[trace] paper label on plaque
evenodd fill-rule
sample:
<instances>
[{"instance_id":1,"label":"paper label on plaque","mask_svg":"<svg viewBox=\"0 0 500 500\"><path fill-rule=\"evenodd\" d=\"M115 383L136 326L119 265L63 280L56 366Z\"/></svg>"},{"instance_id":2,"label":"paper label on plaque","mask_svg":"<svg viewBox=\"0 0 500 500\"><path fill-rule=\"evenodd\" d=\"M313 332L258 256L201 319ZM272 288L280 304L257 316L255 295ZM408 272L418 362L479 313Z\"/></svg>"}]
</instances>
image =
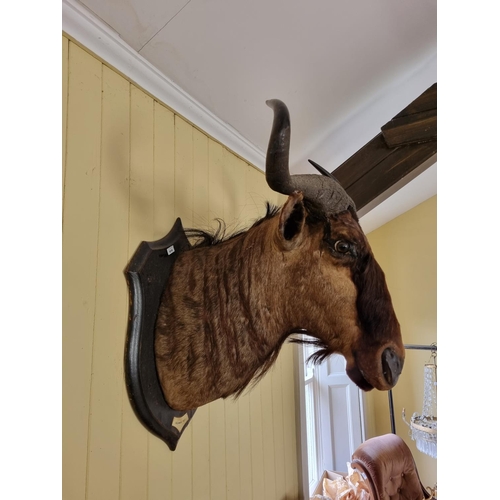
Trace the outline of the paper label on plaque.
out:
<instances>
[{"instance_id":1,"label":"paper label on plaque","mask_svg":"<svg viewBox=\"0 0 500 500\"><path fill-rule=\"evenodd\" d=\"M173 244L172 246L168 247L167 250L167 254L170 255L175 252L175 249Z\"/></svg>"},{"instance_id":2,"label":"paper label on plaque","mask_svg":"<svg viewBox=\"0 0 500 500\"><path fill-rule=\"evenodd\" d=\"M180 417L174 417L172 422L172 426L176 428L179 432L180 433L189 420L189 417L187 413Z\"/></svg>"}]
</instances>

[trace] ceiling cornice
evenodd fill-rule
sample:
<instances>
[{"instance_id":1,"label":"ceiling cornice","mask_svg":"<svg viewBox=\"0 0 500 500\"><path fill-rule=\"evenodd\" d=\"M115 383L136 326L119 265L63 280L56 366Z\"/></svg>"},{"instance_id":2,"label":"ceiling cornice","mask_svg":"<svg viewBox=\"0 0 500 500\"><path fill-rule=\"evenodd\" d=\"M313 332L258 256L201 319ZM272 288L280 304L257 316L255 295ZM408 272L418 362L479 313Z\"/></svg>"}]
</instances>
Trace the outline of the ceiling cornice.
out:
<instances>
[{"instance_id":1,"label":"ceiling cornice","mask_svg":"<svg viewBox=\"0 0 500 500\"><path fill-rule=\"evenodd\" d=\"M258 148L246 139L233 128L221 120L179 87L151 64L134 49L121 39L118 34L81 4L73 0L62 0L62 29L64 33L93 53L99 58L122 74L128 79L140 87L197 127L251 164L264 171L265 167L265 154Z\"/></svg>"}]
</instances>

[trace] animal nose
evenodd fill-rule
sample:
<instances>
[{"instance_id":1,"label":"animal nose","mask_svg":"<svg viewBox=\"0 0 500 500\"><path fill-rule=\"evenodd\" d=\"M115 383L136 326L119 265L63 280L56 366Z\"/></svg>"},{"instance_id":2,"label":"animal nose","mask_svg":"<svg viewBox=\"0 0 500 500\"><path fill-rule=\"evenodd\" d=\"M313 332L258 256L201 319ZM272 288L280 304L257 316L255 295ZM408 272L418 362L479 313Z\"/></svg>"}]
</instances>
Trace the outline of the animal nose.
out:
<instances>
[{"instance_id":1,"label":"animal nose","mask_svg":"<svg viewBox=\"0 0 500 500\"><path fill-rule=\"evenodd\" d=\"M383 374L388 384L393 388L396 384L403 367L403 362L392 349L386 348L382 354L382 362Z\"/></svg>"}]
</instances>

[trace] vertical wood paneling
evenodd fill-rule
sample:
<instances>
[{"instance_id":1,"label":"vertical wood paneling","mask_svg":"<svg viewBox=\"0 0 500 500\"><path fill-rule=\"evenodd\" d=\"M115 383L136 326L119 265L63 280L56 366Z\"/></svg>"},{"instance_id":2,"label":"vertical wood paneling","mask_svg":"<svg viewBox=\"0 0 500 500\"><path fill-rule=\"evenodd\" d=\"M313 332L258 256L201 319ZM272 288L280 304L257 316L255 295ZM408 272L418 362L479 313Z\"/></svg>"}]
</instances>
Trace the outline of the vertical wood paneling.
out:
<instances>
[{"instance_id":1,"label":"vertical wood paneling","mask_svg":"<svg viewBox=\"0 0 500 500\"><path fill-rule=\"evenodd\" d=\"M239 488L239 500L250 500L253 498L252 489L252 470L250 404L249 393L246 391L238 400L239 450L239 463L240 467L239 474L240 483ZM247 171L248 165L237 157L235 166L237 180L235 188L236 189L237 211L237 220L242 222L242 227L247 227L250 225L249 220L249 211L247 203Z\"/></svg>"},{"instance_id":2,"label":"vertical wood paneling","mask_svg":"<svg viewBox=\"0 0 500 500\"><path fill-rule=\"evenodd\" d=\"M237 207L236 193L237 175L235 170L236 166L236 157L224 147L223 150L223 219L227 227L228 234L234 233L236 229L237 219L236 221Z\"/></svg>"},{"instance_id":3,"label":"vertical wood paneling","mask_svg":"<svg viewBox=\"0 0 500 500\"><path fill-rule=\"evenodd\" d=\"M209 224L212 229L216 229L218 226L216 219L222 219L224 215L223 167L223 147L211 139L209 139Z\"/></svg>"},{"instance_id":4,"label":"vertical wood paneling","mask_svg":"<svg viewBox=\"0 0 500 500\"><path fill-rule=\"evenodd\" d=\"M132 85L130 89L130 213L129 240L129 259L136 250L142 240L152 241L154 232L154 208L153 204L154 186L153 133L153 100L139 89ZM121 456L121 477L120 500L134 500L148 497L148 437L147 432L137 419L130 405L126 391L123 390L123 402Z\"/></svg>"},{"instance_id":5,"label":"vertical wood paneling","mask_svg":"<svg viewBox=\"0 0 500 500\"><path fill-rule=\"evenodd\" d=\"M210 497L212 500L217 498L222 500L226 499L226 458L225 435L225 407L223 399L219 399L209 404L209 416L210 456Z\"/></svg>"},{"instance_id":6,"label":"vertical wood paneling","mask_svg":"<svg viewBox=\"0 0 500 500\"><path fill-rule=\"evenodd\" d=\"M275 455L275 477L276 489L277 493L286 491L285 484L285 464L284 441L283 416L282 381L282 375L283 355L280 355L274 369L271 374L272 404L273 415L272 426Z\"/></svg>"},{"instance_id":7,"label":"vertical wood paneling","mask_svg":"<svg viewBox=\"0 0 500 500\"><path fill-rule=\"evenodd\" d=\"M193 201L193 127L179 116L175 114L175 208L176 216L181 217L183 224L185 228L192 227ZM192 456L192 432L193 428L190 424L185 430L177 446L172 464L172 495L174 499L181 498L188 500L192 498L193 467Z\"/></svg>"},{"instance_id":8,"label":"vertical wood paneling","mask_svg":"<svg viewBox=\"0 0 500 500\"><path fill-rule=\"evenodd\" d=\"M184 228L188 228L193 227L193 140L193 127L183 119L175 114L175 215L182 219Z\"/></svg>"},{"instance_id":9,"label":"vertical wood paneling","mask_svg":"<svg viewBox=\"0 0 500 500\"><path fill-rule=\"evenodd\" d=\"M193 499L193 482L194 478L193 463L193 440L192 436L193 428L190 424L185 430L182 436L178 443L176 450L172 459L172 499L181 498L187 500Z\"/></svg>"},{"instance_id":10,"label":"vertical wood paneling","mask_svg":"<svg viewBox=\"0 0 500 500\"><path fill-rule=\"evenodd\" d=\"M231 398L224 401L225 407L225 427L226 449L226 490L228 499L241 497L240 490L240 458L239 435L239 404Z\"/></svg>"},{"instance_id":11,"label":"vertical wood paneling","mask_svg":"<svg viewBox=\"0 0 500 500\"><path fill-rule=\"evenodd\" d=\"M263 438L262 413L261 384L257 384L248 394L249 400L250 422L251 446L252 486L253 498L264 499L264 459ZM246 181L247 199L246 206L247 216L250 222L255 221L258 217L262 215L263 208L258 191L258 178L259 174L255 168L248 166L246 169Z\"/></svg>"},{"instance_id":12,"label":"vertical wood paneling","mask_svg":"<svg viewBox=\"0 0 500 500\"><path fill-rule=\"evenodd\" d=\"M154 228L153 239L157 240L166 235L175 221L174 212L174 179L175 171L174 114L159 103L154 101L154 184L153 188L154 194ZM173 455L163 441L148 432L148 500L172 500L172 461Z\"/></svg>"},{"instance_id":13,"label":"vertical wood paneling","mask_svg":"<svg viewBox=\"0 0 500 500\"><path fill-rule=\"evenodd\" d=\"M269 201L276 205L277 204L276 200L281 196L274 192L270 191L265 178L265 175L258 171L257 172L255 188L257 194L256 201L260 208L260 213L263 215L265 211L265 205L266 201Z\"/></svg>"},{"instance_id":14,"label":"vertical wood paneling","mask_svg":"<svg viewBox=\"0 0 500 500\"><path fill-rule=\"evenodd\" d=\"M296 411L295 389L294 385L295 377L295 351L298 347L292 344L285 344L281 352L283 383L282 388L283 410L284 450L285 456L285 480L286 484L285 491L287 500L294 500L297 496L299 489L299 485L298 481L299 475L299 452L297 442L297 432ZM285 379L291 382L285 384ZM296 460L292 460L291 457L296 457Z\"/></svg>"},{"instance_id":15,"label":"vertical wood paneling","mask_svg":"<svg viewBox=\"0 0 500 500\"><path fill-rule=\"evenodd\" d=\"M221 399L209 404L210 462L210 499L220 498L222 500L226 499L226 465L225 420L225 405L223 400ZM217 227L217 223L213 219L219 218L223 219L224 213L224 191L223 184L224 156L223 147L209 138L209 213L210 219L209 223L211 227Z\"/></svg>"},{"instance_id":16,"label":"vertical wood paneling","mask_svg":"<svg viewBox=\"0 0 500 500\"><path fill-rule=\"evenodd\" d=\"M195 228L208 229L209 225L209 154L208 137L197 129L193 129L193 197L193 224Z\"/></svg>"},{"instance_id":17,"label":"vertical wood paneling","mask_svg":"<svg viewBox=\"0 0 500 500\"><path fill-rule=\"evenodd\" d=\"M110 500L119 498L119 482L123 363L123 341L127 326L127 297L124 285L123 264L128 258L129 166L129 82L108 68L104 66L102 92L102 140L98 252L96 288L96 304L93 349L89 443L88 498L104 497Z\"/></svg>"},{"instance_id":18,"label":"vertical wood paneling","mask_svg":"<svg viewBox=\"0 0 500 500\"><path fill-rule=\"evenodd\" d=\"M153 99L132 84L130 90L130 218L129 248L131 255L136 249L140 242L144 240L152 240L154 229L153 223L154 219L154 108Z\"/></svg>"},{"instance_id":19,"label":"vertical wood paneling","mask_svg":"<svg viewBox=\"0 0 500 500\"><path fill-rule=\"evenodd\" d=\"M67 111L68 89L68 77L69 69L68 71L69 59L69 40L63 36L62 39L62 189L63 203L64 201L64 190L66 166L66 148L67 126Z\"/></svg>"},{"instance_id":20,"label":"vertical wood paneling","mask_svg":"<svg viewBox=\"0 0 500 500\"><path fill-rule=\"evenodd\" d=\"M276 368L276 364L259 383L261 394L261 408L262 430L264 480L264 493L262 498L271 500L280 495L276 490L275 450L273 417L272 373ZM269 191L263 175L254 175L254 184L253 186L255 203L259 205L260 216L262 216L265 210L264 203L269 199L267 195Z\"/></svg>"},{"instance_id":21,"label":"vertical wood paneling","mask_svg":"<svg viewBox=\"0 0 500 500\"><path fill-rule=\"evenodd\" d=\"M240 460L239 461L239 500L250 500L253 498L252 493L252 474L251 443L250 399L249 395L245 394L239 398L238 403L239 446L238 452Z\"/></svg>"},{"instance_id":22,"label":"vertical wood paneling","mask_svg":"<svg viewBox=\"0 0 500 500\"><path fill-rule=\"evenodd\" d=\"M270 500L277 498L276 483L275 450L274 431L273 418L274 420L272 385L271 383L273 371L277 369L275 364L266 375L259 383L261 391L262 415L262 432L264 460L264 494L263 499Z\"/></svg>"},{"instance_id":23,"label":"vertical wood paneling","mask_svg":"<svg viewBox=\"0 0 500 500\"><path fill-rule=\"evenodd\" d=\"M165 443L154 435L148 433L147 437L148 441L148 500L169 500L173 498L172 493L172 464L174 456Z\"/></svg>"},{"instance_id":24,"label":"vertical wood paneling","mask_svg":"<svg viewBox=\"0 0 500 500\"><path fill-rule=\"evenodd\" d=\"M154 239L159 239L166 235L175 221L175 206L174 202L175 196L175 122L174 113L155 101L154 104Z\"/></svg>"},{"instance_id":25,"label":"vertical wood paneling","mask_svg":"<svg viewBox=\"0 0 500 500\"><path fill-rule=\"evenodd\" d=\"M225 431L226 453L226 483L227 499L240 498L240 464L239 441L239 408L237 403L233 398L229 398L224 401L225 409ZM223 219L228 225L228 234L232 234L236 229L237 197L238 172L236 170L237 158L225 148L223 154L224 163L223 168L224 181L223 185L224 189L224 212Z\"/></svg>"},{"instance_id":26,"label":"vertical wood paneling","mask_svg":"<svg viewBox=\"0 0 500 500\"><path fill-rule=\"evenodd\" d=\"M265 214L265 205L266 201L274 202L273 194L262 181L264 177L262 173L252 166L248 165L246 169L246 208L248 215L250 225Z\"/></svg>"},{"instance_id":27,"label":"vertical wood paneling","mask_svg":"<svg viewBox=\"0 0 500 500\"><path fill-rule=\"evenodd\" d=\"M172 500L179 498L200 500L297 498L298 488L293 348L285 345L274 369L256 387L236 400L219 400L199 408L174 452L143 428L132 411L124 383L123 354L128 308L128 294L123 269L141 241L162 238L180 216L185 227L218 228L217 217L226 221L228 233L245 228L265 213L265 201L282 203L282 197L268 190L264 175L129 82L63 36L63 326L63 496L69 500L131 499Z\"/></svg>"},{"instance_id":28,"label":"vertical wood paneling","mask_svg":"<svg viewBox=\"0 0 500 500\"><path fill-rule=\"evenodd\" d=\"M233 187L235 200L235 219L237 227L240 230L248 228L251 225L246 216L247 211L246 206L246 172L247 164L241 159L233 155L235 166L234 168L235 172L235 182Z\"/></svg>"},{"instance_id":29,"label":"vertical wood paneling","mask_svg":"<svg viewBox=\"0 0 500 500\"><path fill-rule=\"evenodd\" d=\"M192 423L193 457L193 499L202 500L210 498L210 439L207 431L210 427L210 415L209 404L198 408ZM208 192L209 165L208 150L208 137L194 128L193 133L193 166L194 170L193 181L193 191L196 195L193 201L193 215L195 227L208 228L209 197Z\"/></svg>"},{"instance_id":30,"label":"vertical wood paneling","mask_svg":"<svg viewBox=\"0 0 500 500\"><path fill-rule=\"evenodd\" d=\"M89 412L94 314L95 308L99 201L101 101L101 79L102 65L94 58L72 43L69 48L68 117L66 182L64 206L63 259L62 305L63 311L63 345L63 497L76 500L85 499Z\"/></svg>"}]
</instances>

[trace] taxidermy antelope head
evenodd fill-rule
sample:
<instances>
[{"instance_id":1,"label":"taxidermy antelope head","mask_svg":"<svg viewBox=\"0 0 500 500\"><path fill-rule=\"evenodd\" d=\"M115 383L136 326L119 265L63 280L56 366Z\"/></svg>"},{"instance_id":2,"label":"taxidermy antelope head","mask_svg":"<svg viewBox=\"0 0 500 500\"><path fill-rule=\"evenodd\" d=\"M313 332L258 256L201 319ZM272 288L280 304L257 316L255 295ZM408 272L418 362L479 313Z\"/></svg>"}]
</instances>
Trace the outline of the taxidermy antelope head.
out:
<instances>
[{"instance_id":1,"label":"taxidermy antelope head","mask_svg":"<svg viewBox=\"0 0 500 500\"><path fill-rule=\"evenodd\" d=\"M237 396L253 381L260 379L274 363L284 342L291 334L299 332L312 336L318 349L312 356L313 362L320 362L335 352L346 357L348 376L363 390L389 390L395 385L401 372L405 355L398 321L395 315L383 272L375 259L359 224L354 203L333 176L314 163L321 174L289 175L290 120L287 107L279 99L266 102L274 111L274 120L266 158L266 178L270 188L289 197L281 209L268 207L268 214L246 231L224 239L196 231L202 242L181 254L176 261L160 303L155 330L155 358L160 384L166 401L175 410L193 409L222 397Z\"/></svg>"}]
</instances>

